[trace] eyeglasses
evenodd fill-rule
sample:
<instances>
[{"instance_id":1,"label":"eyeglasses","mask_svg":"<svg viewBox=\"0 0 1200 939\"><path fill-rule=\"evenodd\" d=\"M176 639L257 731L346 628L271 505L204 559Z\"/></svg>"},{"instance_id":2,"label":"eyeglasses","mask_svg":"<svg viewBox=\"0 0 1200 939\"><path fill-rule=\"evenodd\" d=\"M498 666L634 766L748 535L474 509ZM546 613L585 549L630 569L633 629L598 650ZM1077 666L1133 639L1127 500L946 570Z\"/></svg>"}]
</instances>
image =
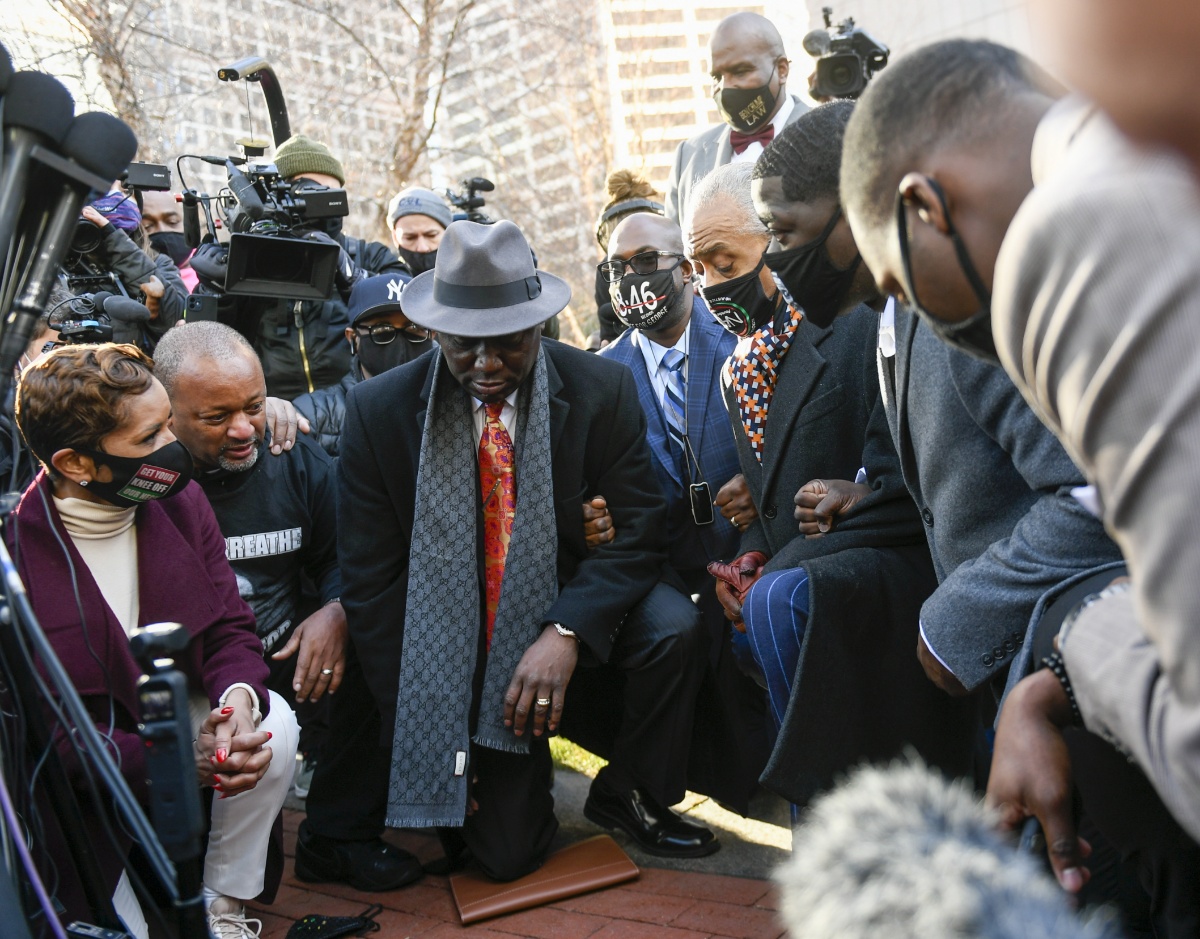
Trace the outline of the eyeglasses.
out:
<instances>
[{"instance_id":1,"label":"eyeglasses","mask_svg":"<svg viewBox=\"0 0 1200 939\"><path fill-rule=\"evenodd\" d=\"M370 326L355 326L356 331L368 334L375 345L387 345L393 342L398 334L402 335L409 343L418 344L428 341L432 333L428 330L413 324L401 328L389 323L380 323Z\"/></svg>"},{"instance_id":2,"label":"eyeglasses","mask_svg":"<svg viewBox=\"0 0 1200 939\"><path fill-rule=\"evenodd\" d=\"M643 252L635 255L626 260L616 259L605 261L597 265L597 269L608 283L615 283L621 281L627 267L637 275L648 275L659 270L659 257L677 258L676 262L663 270L673 270L687 259L684 255L673 252L652 250Z\"/></svg>"}]
</instances>

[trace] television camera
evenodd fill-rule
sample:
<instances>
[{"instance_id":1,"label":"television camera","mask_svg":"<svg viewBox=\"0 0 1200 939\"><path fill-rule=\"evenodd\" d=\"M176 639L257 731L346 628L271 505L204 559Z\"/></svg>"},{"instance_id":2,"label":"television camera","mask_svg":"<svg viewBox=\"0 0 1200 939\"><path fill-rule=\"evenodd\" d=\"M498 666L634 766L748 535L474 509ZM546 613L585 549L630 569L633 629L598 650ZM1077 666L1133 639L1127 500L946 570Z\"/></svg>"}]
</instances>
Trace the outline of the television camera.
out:
<instances>
[{"instance_id":1,"label":"television camera","mask_svg":"<svg viewBox=\"0 0 1200 939\"><path fill-rule=\"evenodd\" d=\"M822 8L824 28L813 30L804 36L803 45L806 52L816 59L816 70L810 89L814 98L821 100L836 98L856 99L862 94L871 77L887 65L891 50L857 25L851 16L834 27L833 22L833 7Z\"/></svg>"}]
</instances>

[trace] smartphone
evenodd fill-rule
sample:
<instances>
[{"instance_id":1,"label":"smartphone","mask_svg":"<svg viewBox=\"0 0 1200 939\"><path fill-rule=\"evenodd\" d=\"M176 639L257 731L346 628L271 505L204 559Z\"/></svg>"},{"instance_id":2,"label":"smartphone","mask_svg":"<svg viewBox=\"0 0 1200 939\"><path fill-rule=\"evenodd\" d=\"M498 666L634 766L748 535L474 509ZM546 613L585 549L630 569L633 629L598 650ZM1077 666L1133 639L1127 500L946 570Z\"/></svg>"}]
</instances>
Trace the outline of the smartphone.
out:
<instances>
[{"instance_id":1,"label":"smartphone","mask_svg":"<svg viewBox=\"0 0 1200 939\"><path fill-rule=\"evenodd\" d=\"M706 481L689 485L688 489L689 493L691 512L695 523L699 526L714 524L714 509L710 486Z\"/></svg>"},{"instance_id":2,"label":"smartphone","mask_svg":"<svg viewBox=\"0 0 1200 939\"><path fill-rule=\"evenodd\" d=\"M192 294L187 297L185 318L188 322L207 321L216 321L218 317L218 304L219 298L213 295Z\"/></svg>"}]
</instances>

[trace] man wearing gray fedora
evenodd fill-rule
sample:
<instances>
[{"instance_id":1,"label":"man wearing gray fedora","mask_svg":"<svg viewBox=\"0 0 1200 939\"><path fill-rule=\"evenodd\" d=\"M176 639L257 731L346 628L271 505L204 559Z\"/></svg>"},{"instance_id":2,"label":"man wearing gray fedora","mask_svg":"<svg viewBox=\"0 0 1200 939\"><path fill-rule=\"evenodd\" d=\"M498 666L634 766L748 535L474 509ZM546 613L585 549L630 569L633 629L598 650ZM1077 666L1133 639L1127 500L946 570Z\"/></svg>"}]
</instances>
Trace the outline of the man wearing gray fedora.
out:
<instances>
[{"instance_id":1,"label":"man wearing gray fedora","mask_svg":"<svg viewBox=\"0 0 1200 939\"><path fill-rule=\"evenodd\" d=\"M367 801L385 802L388 826L439 828L452 863L468 855L495 880L513 880L541 866L556 832L548 741L568 710L587 711L593 702L568 690L575 667L610 663L624 675L621 728L610 762L593 783L585 811L592 821L628 832L646 851L671 856L703 856L719 847L713 833L667 808L684 797L689 741L703 654L697 616L687 597L665 583L666 509L651 466L645 420L629 369L541 337L540 324L566 307L571 291L561 279L535 269L529 244L511 221L486 226L460 220L448 226L434 267L404 288L405 312L438 336L439 348L354 389L348 397L340 460L339 553L354 662L378 714L390 764L387 780L351 783L354 762L336 757L319 764L302 841L319 852L344 835L313 800L325 787L357 785ZM605 498L617 532L610 542L589 549L582 525L582 503L599 494ZM345 678L331 717L331 737L365 722L361 704L344 698Z\"/></svg>"}]
</instances>

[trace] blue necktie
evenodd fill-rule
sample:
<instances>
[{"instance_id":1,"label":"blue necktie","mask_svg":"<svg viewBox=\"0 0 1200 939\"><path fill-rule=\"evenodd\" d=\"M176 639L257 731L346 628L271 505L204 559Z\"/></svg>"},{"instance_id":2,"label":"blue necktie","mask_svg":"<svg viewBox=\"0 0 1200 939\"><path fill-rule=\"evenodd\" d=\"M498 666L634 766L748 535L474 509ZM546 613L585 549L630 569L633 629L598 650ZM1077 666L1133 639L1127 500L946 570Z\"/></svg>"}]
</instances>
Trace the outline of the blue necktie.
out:
<instances>
[{"instance_id":1,"label":"blue necktie","mask_svg":"<svg viewBox=\"0 0 1200 939\"><path fill-rule=\"evenodd\" d=\"M662 357L662 365L665 369L665 390L661 402L669 436L677 448L679 457L684 457L684 438L686 431L686 412L685 408L686 392L682 368L686 360L686 354L672 347Z\"/></svg>"}]
</instances>

